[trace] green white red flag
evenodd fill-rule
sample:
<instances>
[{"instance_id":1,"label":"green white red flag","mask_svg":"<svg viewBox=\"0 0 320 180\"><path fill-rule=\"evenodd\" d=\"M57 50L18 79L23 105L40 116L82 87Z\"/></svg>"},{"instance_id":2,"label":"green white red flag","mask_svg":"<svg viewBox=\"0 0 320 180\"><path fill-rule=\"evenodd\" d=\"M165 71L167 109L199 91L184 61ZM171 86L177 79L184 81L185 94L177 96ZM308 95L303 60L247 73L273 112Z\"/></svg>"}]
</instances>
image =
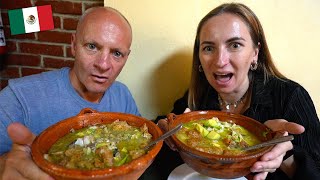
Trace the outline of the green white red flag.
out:
<instances>
[{"instance_id":1,"label":"green white red flag","mask_svg":"<svg viewBox=\"0 0 320 180\"><path fill-rule=\"evenodd\" d=\"M10 25L11 33L12 35L28 33L42 31L54 29L54 28L51 5L46 5L42 6L38 6L19 9L9 10L8 13Z\"/></svg>"}]
</instances>

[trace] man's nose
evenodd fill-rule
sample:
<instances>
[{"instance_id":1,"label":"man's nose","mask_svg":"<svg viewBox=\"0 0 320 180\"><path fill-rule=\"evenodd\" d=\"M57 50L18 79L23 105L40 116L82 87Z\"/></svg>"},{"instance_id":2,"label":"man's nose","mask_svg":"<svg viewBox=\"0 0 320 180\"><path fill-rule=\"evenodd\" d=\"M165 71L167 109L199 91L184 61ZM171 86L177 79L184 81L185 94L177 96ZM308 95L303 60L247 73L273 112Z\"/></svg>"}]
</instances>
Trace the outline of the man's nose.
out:
<instances>
[{"instance_id":1,"label":"man's nose","mask_svg":"<svg viewBox=\"0 0 320 180\"><path fill-rule=\"evenodd\" d=\"M98 68L103 71L104 71L108 70L111 66L111 56L110 51L105 51L107 52L101 52L97 60L96 59L96 63L95 63Z\"/></svg>"}]
</instances>

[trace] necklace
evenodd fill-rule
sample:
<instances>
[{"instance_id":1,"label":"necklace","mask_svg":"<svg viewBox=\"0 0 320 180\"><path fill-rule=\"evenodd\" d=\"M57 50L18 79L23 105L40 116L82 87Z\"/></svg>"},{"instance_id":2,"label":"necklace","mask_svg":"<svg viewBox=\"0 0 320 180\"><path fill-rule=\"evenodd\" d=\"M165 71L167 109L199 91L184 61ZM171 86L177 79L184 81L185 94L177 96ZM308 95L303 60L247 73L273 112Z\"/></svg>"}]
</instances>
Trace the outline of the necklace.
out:
<instances>
[{"instance_id":1,"label":"necklace","mask_svg":"<svg viewBox=\"0 0 320 180\"><path fill-rule=\"evenodd\" d=\"M230 107L233 106L235 110L239 105L240 103L244 103L243 101L248 91L240 98L240 99L232 103L229 103L225 101L221 98L220 94L218 94L218 99L220 107L224 106L226 110L230 110Z\"/></svg>"}]
</instances>

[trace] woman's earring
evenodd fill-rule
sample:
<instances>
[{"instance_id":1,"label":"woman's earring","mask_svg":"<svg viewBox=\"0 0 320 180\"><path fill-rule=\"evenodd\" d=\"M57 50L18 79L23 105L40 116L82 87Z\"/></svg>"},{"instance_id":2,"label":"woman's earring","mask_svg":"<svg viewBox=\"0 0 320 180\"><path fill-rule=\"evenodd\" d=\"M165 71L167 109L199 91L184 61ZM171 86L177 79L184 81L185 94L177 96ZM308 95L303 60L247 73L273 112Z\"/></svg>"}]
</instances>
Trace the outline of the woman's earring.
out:
<instances>
[{"instance_id":1,"label":"woman's earring","mask_svg":"<svg viewBox=\"0 0 320 180\"><path fill-rule=\"evenodd\" d=\"M250 69L251 71L255 71L257 69L258 65L258 64L255 60L252 64L251 62Z\"/></svg>"},{"instance_id":2,"label":"woman's earring","mask_svg":"<svg viewBox=\"0 0 320 180\"><path fill-rule=\"evenodd\" d=\"M198 68L199 72L203 72L202 65L198 65L200 66Z\"/></svg>"}]
</instances>

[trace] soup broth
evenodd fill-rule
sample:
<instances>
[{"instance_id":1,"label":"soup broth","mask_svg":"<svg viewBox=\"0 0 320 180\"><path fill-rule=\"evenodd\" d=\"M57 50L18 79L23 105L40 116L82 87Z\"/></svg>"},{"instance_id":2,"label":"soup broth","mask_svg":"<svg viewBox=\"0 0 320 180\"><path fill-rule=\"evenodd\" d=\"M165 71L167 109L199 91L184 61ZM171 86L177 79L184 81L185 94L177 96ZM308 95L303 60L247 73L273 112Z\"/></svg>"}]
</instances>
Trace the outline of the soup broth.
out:
<instances>
[{"instance_id":1,"label":"soup broth","mask_svg":"<svg viewBox=\"0 0 320 180\"><path fill-rule=\"evenodd\" d=\"M134 126L130 126L126 121L121 121L117 120L110 124L98 125L91 126L71 132L60 139L53 145L45 156L45 159L53 163L72 169L82 169L89 170L100 169L123 165L145 154L147 152L143 148L152 140L152 135L148 131L146 124L139 128Z\"/></svg>"},{"instance_id":2,"label":"soup broth","mask_svg":"<svg viewBox=\"0 0 320 180\"><path fill-rule=\"evenodd\" d=\"M176 133L176 137L182 142L188 146L196 149L200 151L212 154L225 155L236 155L243 154L242 148L255 145L261 142L255 135L251 133L243 127L233 123L220 121L218 118L214 117L211 119L207 119L192 121L183 124L183 127Z\"/></svg>"}]
</instances>

